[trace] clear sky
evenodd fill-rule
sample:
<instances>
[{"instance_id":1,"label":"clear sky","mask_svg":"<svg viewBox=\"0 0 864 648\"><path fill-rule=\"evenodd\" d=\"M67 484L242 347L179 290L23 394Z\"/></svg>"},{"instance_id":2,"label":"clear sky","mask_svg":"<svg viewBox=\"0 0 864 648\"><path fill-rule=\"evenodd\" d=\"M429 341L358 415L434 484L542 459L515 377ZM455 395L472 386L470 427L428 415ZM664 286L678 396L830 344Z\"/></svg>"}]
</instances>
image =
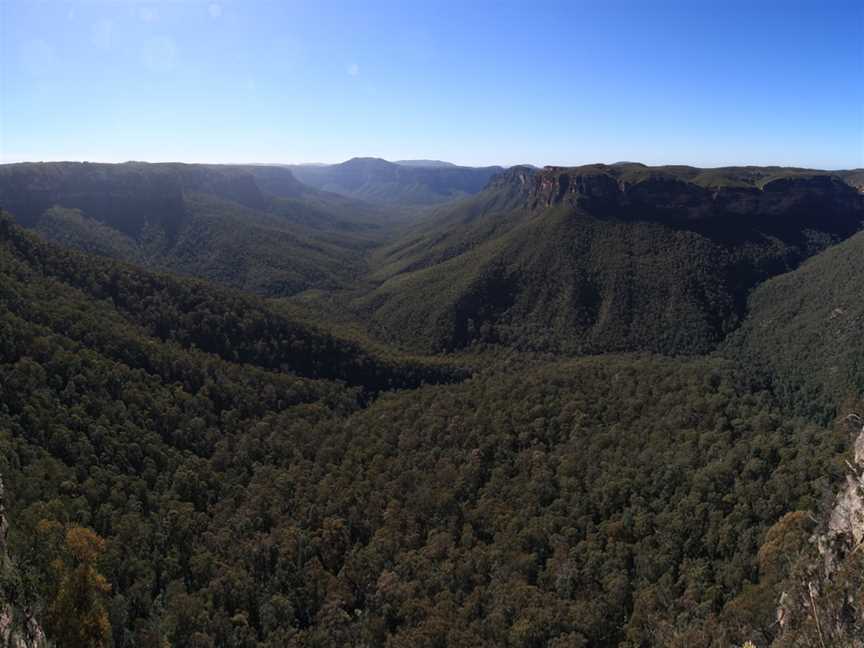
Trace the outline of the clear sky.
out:
<instances>
[{"instance_id":1,"label":"clear sky","mask_svg":"<svg viewBox=\"0 0 864 648\"><path fill-rule=\"evenodd\" d=\"M864 0L675 0L543 2L424 1L224 0L144 2L120 1L0 0L0 160L40 160L256 162L336 162L355 156L443 159L466 164L573 164L627 160L712 166L732 164L787 164L825 168L864 167Z\"/></svg>"}]
</instances>

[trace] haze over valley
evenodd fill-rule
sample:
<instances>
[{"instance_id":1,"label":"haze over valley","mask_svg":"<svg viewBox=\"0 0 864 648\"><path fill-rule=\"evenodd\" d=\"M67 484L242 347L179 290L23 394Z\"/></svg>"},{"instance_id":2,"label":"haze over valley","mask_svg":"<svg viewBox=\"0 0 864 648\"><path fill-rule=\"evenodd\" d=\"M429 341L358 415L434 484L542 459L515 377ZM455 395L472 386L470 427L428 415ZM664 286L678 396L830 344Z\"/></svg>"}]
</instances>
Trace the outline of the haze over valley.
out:
<instances>
[{"instance_id":1,"label":"haze over valley","mask_svg":"<svg viewBox=\"0 0 864 648\"><path fill-rule=\"evenodd\" d=\"M864 648L864 302L864 87L864 8L852 2L736 3L712 7L682 3L552 4L542 10L519 3L32 3L9 0L0 14L0 648L335 647Z\"/></svg>"}]
</instances>

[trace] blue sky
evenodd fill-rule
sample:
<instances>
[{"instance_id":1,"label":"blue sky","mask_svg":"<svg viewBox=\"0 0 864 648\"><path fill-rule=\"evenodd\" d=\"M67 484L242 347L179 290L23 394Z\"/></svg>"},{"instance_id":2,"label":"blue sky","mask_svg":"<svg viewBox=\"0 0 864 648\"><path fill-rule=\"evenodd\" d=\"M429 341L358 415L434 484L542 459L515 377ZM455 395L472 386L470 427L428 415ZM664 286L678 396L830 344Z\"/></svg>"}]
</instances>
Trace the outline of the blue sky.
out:
<instances>
[{"instance_id":1,"label":"blue sky","mask_svg":"<svg viewBox=\"0 0 864 648\"><path fill-rule=\"evenodd\" d=\"M712 166L732 164L787 164L827 168L864 167L864 3L859 0L751 0L507 2L458 1L353 2L224 0L144 2L120 1L0 0L0 157L1 161L73 159L226 162L335 162L363 154L391 159L426 157L471 164L573 164L627 160Z\"/></svg>"}]
</instances>

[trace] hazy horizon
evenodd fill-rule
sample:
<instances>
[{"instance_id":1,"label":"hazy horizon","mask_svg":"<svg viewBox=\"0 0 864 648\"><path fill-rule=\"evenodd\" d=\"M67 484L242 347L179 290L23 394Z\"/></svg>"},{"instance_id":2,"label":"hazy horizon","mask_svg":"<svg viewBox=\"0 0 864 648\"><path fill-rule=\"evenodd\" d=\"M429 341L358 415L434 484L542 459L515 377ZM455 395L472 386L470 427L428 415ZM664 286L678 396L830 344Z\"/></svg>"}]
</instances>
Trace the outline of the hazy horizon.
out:
<instances>
[{"instance_id":1,"label":"hazy horizon","mask_svg":"<svg viewBox=\"0 0 864 648\"><path fill-rule=\"evenodd\" d=\"M468 166L528 164L565 166L620 160L700 166L776 165L831 169L864 167L864 5L850 0L744 3L617 3L612 7L583 3L553 3L542 10L519 3L295 3L210 1L41 3L7 0L0 7L0 162L71 160L121 162L126 160L277 164L334 163L357 157L440 159Z\"/></svg>"},{"instance_id":2,"label":"hazy horizon","mask_svg":"<svg viewBox=\"0 0 864 648\"><path fill-rule=\"evenodd\" d=\"M372 155L359 155L348 159L323 162L317 161L283 162L233 161L209 161L160 159L150 160L96 160L84 159L0 160L0 165L21 164L81 163L100 164L121 164L134 163L157 164L193 164L238 166L324 166L335 165L359 158L379 159L394 163L419 161L442 162L450 163L458 167L472 167L476 168L497 166L508 168L515 166L554 167L577 167L598 164L612 165L623 163L639 163L650 167L659 166L687 166L708 169L717 169L735 167L767 167L776 166L809 169L820 171L845 171L862 169L864 166L832 167L819 167L810 165L762 164L748 163L716 165L698 165L684 161L649 163L642 160L598 160L569 163L556 163L520 162L512 164L506 164L491 162L487 164L463 164L458 161L434 159L422 156L392 160Z\"/></svg>"}]
</instances>

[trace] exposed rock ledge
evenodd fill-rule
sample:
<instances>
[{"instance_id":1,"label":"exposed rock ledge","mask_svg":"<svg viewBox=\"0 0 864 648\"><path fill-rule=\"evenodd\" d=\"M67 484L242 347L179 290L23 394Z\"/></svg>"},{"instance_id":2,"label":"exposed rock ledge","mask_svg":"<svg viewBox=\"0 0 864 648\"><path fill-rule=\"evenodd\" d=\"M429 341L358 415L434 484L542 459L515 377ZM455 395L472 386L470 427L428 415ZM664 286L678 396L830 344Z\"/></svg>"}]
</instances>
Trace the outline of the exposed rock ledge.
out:
<instances>
[{"instance_id":1,"label":"exposed rock ledge","mask_svg":"<svg viewBox=\"0 0 864 648\"><path fill-rule=\"evenodd\" d=\"M7 546L8 523L5 513L5 505L3 483L0 477L0 648L44 648L48 645L43 630L29 609L19 609L15 606L14 593L15 571L15 566L8 554Z\"/></svg>"},{"instance_id":2,"label":"exposed rock ledge","mask_svg":"<svg viewBox=\"0 0 864 648\"><path fill-rule=\"evenodd\" d=\"M778 636L772 646L784 647L810 646L856 648L864 648L864 586L862 568L864 564L864 425L864 421L856 415L848 417L861 427L854 444L854 457L842 487L835 497L822 529L811 538L815 556L794 575L791 586L781 594L777 611Z\"/></svg>"}]
</instances>

